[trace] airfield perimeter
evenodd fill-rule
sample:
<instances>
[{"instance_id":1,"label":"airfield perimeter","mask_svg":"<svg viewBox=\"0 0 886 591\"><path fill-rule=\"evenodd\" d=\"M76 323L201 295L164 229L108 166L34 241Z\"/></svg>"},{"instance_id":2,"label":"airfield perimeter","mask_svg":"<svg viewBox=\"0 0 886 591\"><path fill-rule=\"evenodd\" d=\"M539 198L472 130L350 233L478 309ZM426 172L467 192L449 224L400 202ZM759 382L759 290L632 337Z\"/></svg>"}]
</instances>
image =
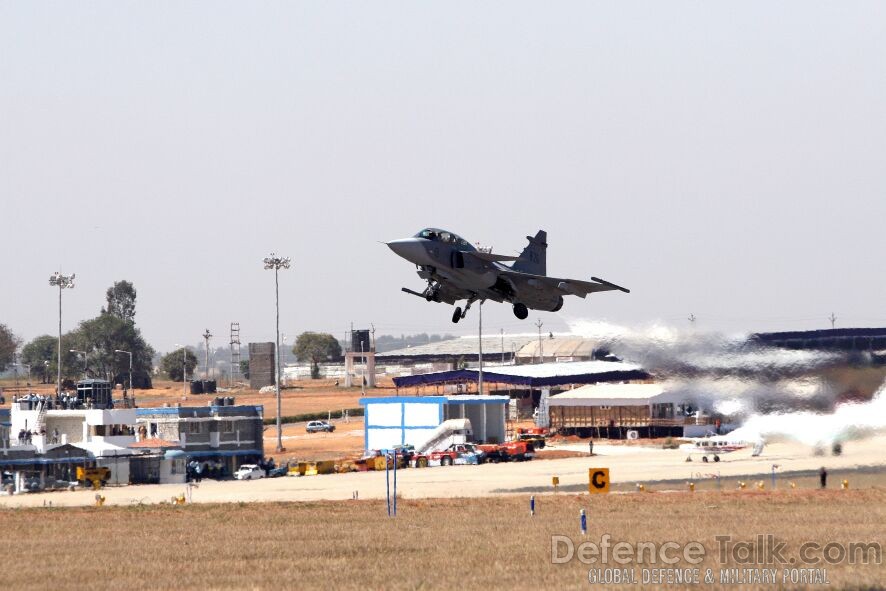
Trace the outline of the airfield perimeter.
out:
<instances>
[{"instance_id":1,"label":"airfield perimeter","mask_svg":"<svg viewBox=\"0 0 886 591\"><path fill-rule=\"evenodd\" d=\"M468 497L482 497L531 492L553 491L551 478L558 475L561 489L578 490L588 485L588 467L610 467L612 481L627 486L615 487L630 490L639 482L654 490L656 481L695 481L699 490L716 488L712 474L720 473L722 490L733 490L738 480L753 475L747 491L750 495L753 483L762 480L769 489L772 464L778 464L779 488L787 488L794 472L814 472L824 465L832 473L829 488L839 488L841 478L848 478L850 487L881 485L886 469L886 435L847 443L841 456L814 456L809 447L793 442L768 443L761 457L753 458L749 449L728 454L720 463L685 462L685 452L637 446L595 445L595 456L510 463L398 470L398 495L408 499ZM194 503L348 500L357 492L360 499L382 499L386 496L384 472L355 472L303 477L286 477L248 481L203 481L191 492ZM102 492L107 504L120 505L165 503L185 490L184 484L107 487ZM54 492L0 497L0 506L14 507L41 506L51 501L54 506L82 506L95 504L95 491L78 490L73 492ZM807 475L802 488L812 488L812 480ZM567 448L575 448L576 444L563 444ZM866 468L854 474L845 475L860 468ZM672 484L660 488L679 488Z\"/></svg>"},{"instance_id":2,"label":"airfield perimeter","mask_svg":"<svg viewBox=\"0 0 886 591\"><path fill-rule=\"evenodd\" d=\"M700 541L708 551L701 569L738 569L748 564L717 559L715 537L726 534L745 541L772 532L794 552L803 542L875 542L882 545L886 486L886 435L845 444L842 456L815 456L809 447L793 442L770 442L757 459L747 449L726 455L719 463L685 462L685 453L642 443L630 445L594 442L595 457L587 456L587 442L563 442L547 447L544 454L573 456L513 463L398 470L399 513L395 519L386 517L384 472L365 472L243 481L203 481L191 490L193 504L175 507L169 501L184 492L186 484L104 487L105 507L95 507L95 490L0 496L0 529L15 533L0 540L0 552L7 556L38 556L55 589L314 588L356 589L477 588L491 589L564 588L587 585L589 566L574 559L566 564L551 564L551 536L567 534L578 541L577 516L580 508L589 512L589 540L609 533L615 540ZM339 424L336 433L306 436L303 422L285 425L284 442L292 455L347 452L362 448L362 419ZM695 586L707 590L742 588L883 588L882 564L826 564L828 585L785 584L740 586L717 582ZM352 407L360 392L337 394L287 392L284 408L323 410L326 405ZM614 494L590 496L585 492L589 467L610 467ZM27 569L9 569L4 582L13 589L44 589L48 581ZM126 555L122 560L85 560L78 547L86 540L93 556ZM818 490L817 470L825 465L830 473L827 491ZM623 590L665 587L639 583L598 586ZM528 495L536 494L538 514L528 517ZM275 428L265 430L265 450L275 445ZM777 490L771 491L771 465L779 464ZM790 565L769 564L753 566L777 567L780 578ZM559 476L559 493L552 489L551 477ZM254 393L244 397L273 406ZM694 494L686 489L689 479L697 483ZM710 476L719 472L720 493ZM746 490L735 490L740 479L748 482ZM841 490L840 480L849 480L849 490ZM651 492L636 492L640 482Z\"/></svg>"}]
</instances>

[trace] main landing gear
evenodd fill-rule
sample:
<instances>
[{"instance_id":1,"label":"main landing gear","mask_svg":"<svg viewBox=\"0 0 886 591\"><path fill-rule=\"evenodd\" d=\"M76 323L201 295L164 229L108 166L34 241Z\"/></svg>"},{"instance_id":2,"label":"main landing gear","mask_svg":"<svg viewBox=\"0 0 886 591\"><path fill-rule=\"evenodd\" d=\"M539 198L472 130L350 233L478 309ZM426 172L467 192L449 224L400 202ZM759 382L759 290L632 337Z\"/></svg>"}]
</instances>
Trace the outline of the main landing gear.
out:
<instances>
[{"instance_id":1,"label":"main landing gear","mask_svg":"<svg viewBox=\"0 0 886 591\"><path fill-rule=\"evenodd\" d=\"M528 310L527 306L521 303L515 303L513 306L513 310L514 314L517 318L521 320L525 320L528 316Z\"/></svg>"},{"instance_id":2,"label":"main landing gear","mask_svg":"<svg viewBox=\"0 0 886 591\"><path fill-rule=\"evenodd\" d=\"M452 321L453 323L457 323L465 317L472 304L477 299L472 297L468 299L463 311L461 307L457 306L453 312Z\"/></svg>"}]
</instances>

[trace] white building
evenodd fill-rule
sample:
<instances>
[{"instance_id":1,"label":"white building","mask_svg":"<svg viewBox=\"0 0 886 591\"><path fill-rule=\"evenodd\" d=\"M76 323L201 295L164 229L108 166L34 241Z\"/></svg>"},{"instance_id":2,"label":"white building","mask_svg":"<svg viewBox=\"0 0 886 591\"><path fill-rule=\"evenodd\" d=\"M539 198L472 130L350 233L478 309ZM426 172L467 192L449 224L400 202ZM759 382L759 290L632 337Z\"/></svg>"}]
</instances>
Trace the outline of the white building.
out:
<instances>
[{"instance_id":1,"label":"white building","mask_svg":"<svg viewBox=\"0 0 886 591\"><path fill-rule=\"evenodd\" d=\"M365 449L389 449L397 445L411 445L418 446L425 442L442 422L449 419L466 418L471 421L473 440L481 443L504 442L506 435L506 413L509 397L505 396L423 396L413 397L393 396L389 397L361 398L360 404L365 407L365 432L364 441Z\"/></svg>"}]
</instances>

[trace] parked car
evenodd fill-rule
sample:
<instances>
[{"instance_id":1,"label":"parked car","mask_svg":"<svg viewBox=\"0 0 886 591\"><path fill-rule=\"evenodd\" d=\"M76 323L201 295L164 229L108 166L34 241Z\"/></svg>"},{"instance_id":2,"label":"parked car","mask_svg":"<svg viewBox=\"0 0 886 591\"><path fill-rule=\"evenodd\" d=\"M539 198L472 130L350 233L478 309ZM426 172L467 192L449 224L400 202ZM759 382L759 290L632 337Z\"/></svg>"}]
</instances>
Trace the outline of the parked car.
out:
<instances>
[{"instance_id":1,"label":"parked car","mask_svg":"<svg viewBox=\"0 0 886 591\"><path fill-rule=\"evenodd\" d=\"M268 471L268 477L272 478L277 477L287 476L289 471L288 465L284 464L283 465L273 468Z\"/></svg>"},{"instance_id":2,"label":"parked car","mask_svg":"<svg viewBox=\"0 0 886 591\"><path fill-rule=\"evenodd\" d=\"M244 464L234 473L234 478L238 480L246 480L264 478L265 476L265 470L255 464Z\"/></svg>"},{"instance_id":3,"label":"parked car","mask_svg":"<svg viewBox=\"0 0 886 591\"><path fill-rule=\"evenodd\" d=\"M332 432L335 430L335 426L331 424L326 421L319 420L317 421L311 421L307 423L306 430L308 433L323 432Z\"/></svg>"}]
</instances>

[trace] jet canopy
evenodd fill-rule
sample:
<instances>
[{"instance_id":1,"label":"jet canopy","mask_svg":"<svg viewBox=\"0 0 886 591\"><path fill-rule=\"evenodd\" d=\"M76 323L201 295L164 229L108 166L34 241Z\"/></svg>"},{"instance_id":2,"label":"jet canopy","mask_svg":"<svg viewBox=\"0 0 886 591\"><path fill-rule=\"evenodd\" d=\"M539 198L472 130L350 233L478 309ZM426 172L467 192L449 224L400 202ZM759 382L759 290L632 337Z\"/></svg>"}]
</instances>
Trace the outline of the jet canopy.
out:
<instances>
[{"instance_id":1,"label":"jet canopy","mask_svg":"<svg viewBox=\"0 0 886 591\"><path fill-rule=\"evenodd\" d=\"M476 251L476 249L468 241L453 233L445 230L434 228L426 228L417 233L414 237L421 238L437 242L447 243L456 246L462 250Z\"/></svg>"}]
</instances>

